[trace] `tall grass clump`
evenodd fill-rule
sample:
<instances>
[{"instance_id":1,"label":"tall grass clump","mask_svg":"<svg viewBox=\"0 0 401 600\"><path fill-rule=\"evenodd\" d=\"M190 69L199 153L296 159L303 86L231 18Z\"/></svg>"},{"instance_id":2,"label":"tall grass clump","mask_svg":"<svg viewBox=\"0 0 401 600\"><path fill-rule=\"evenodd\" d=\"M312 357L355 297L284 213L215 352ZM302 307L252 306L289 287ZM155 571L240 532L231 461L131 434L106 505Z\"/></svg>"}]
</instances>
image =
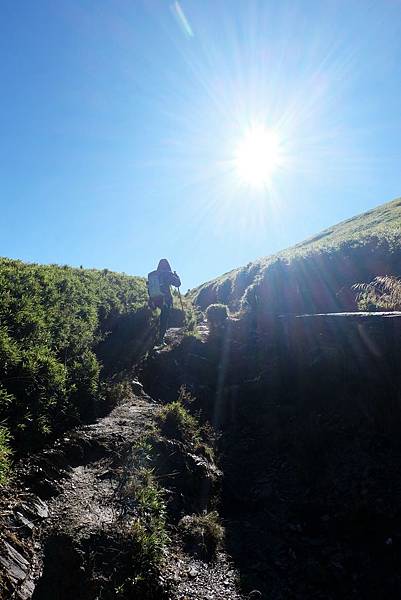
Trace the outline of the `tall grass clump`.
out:
<instances>
[{"instance_id":1,"label":"tall grass clump","mask_svg":"<svg viewBox=\"0 0 401 600\"><path fill-rule=\"evenodd\" d=\"M0 485L7 483L10 467L11 450L10 447L10 436L8 430L4 427L0 426Z\"/></svg>"},{"instance_id":2,"label":"tall grass clump","mask_svg":"<svg viewBox=\"0 0 401 600\"><path fill-rule=\"evenodd\" d=\"M201 421L201 416L199 413L195 415L190 412L189 407L195 400L183 385L177 399L163 406L157 413L156 418L157 434L165 438L179 442L190 450L203 456L208 460L213 461L215 457L214 448L216 441L216 435L209 423Z\"/></svg>"},{"instance_id":3,"label":"tall grass clump","mask_svg":"<svg viewBox=\"0 0 401 600\"><path fill-rule=\"evenodd\" d=\"M166 528L166 508L163 491L157 483L153 469L148 467L140 467L131 480L125 493L134 500L136 515L132 522L131 529L132 535L137 544L139 553L144 564L150 563L157 564L163 555L163 551L169 539Z\"/></svg>"},{"instance_id":4,"label":"tall grass clump","mask_svg":"<svg viewBox=\"0 0 401 600\"><path fill-rule=\"evenodd\" d=\"M200 319L200 311L197 311L189 298L179 294L178 290L173 289L172 293L173 299L173 309L169 319L171 327L178 327L185 326L186 331L190 334L195 333L197 324Z\"/></svg>"},{"instance_id":5,"label":"tall grass clump","mask_svg":"<svg viewBox=\"0 0 401 600\"><path fill-rule=\"evenodd\" d=\"M186 443L189 442L194 445L199 445L201 438L201 433L199 424L197 420L184 406L181 399L178 399L162 407L157 415L156 421L161 435L173 439Z\"/></svg>"},{"instance_id":6,"label":"tall grass clump","mask_svg":"<svg viewBox=\"0 0 401 600\"><path fill-rule=\"evenodd\" d=\"M190 552L208 560L212 558L223 541L225 536L225 531L222 525L217 511L205 512L200 514L186 515L180 520L178 526L185 543L186 549Z\"/></svg>"}]
</instances>

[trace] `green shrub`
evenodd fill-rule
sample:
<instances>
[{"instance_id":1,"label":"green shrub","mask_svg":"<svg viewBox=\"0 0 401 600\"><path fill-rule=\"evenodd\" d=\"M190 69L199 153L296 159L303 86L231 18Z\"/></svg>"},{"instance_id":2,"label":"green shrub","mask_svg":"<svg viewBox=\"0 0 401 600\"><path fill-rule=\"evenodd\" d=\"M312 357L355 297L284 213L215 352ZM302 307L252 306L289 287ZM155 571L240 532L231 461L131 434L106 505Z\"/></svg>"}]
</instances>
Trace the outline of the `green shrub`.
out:
<instances>
[{"instance_id":1,"label":"green shrub","mask_svg":"<svg viewBox=\"0 0 401 600\"><path fill-rule=\"evenodd\" d=\"M223 304L211 304L206 311L206 317L209 327L212 332L220 329L224 327L227 322L228 314L227 306Z\"/></svg>"},{"instance_id":2,"label":"green shrub","mask_svg":"<svg viewBox=\"0 0 401 600\"><path fill-rule=\"evenodd\" d=\"M153 449L149 441L149 436L145 436L132 448L132 460L128 462L126 475L123 474L120 486L121 492L121 506L128 506L128 513L133 511L133 518L130 524L130 532L132 540L136 547L136 563L143 566L144 572L150 565L155 566L162 557L164 548L169 540L166 528L166 506L163 491L158 484L152 467L153 455Z\"/></svg>"},{"instance_id":3,"label":"green shrub","mask_svg":"<svg viewBox=\"0 0 401 600\"><path fill-rule=\"evenodd\" d=\"M99 389L101 366L97 353L100 342L114 330L119 331L118 324L124 316L137 313L148 303L145 279L104 271L77 269L52 265L43 266L6 259L0 259L0 422L5 422L17 449L30 449L43 444L47 438L84 419L92 417L99 402ZM141 319L132 334L132 339L140 338L137 328L150 329L146 314ZM147 349L144 341L142 351Z\"/></svg>"},{"instance_id":4,"label":"green shrub","mask_svg":"<svg viewBox=\"0 0 401 600\"><path fill-rule=\"evenodd\" d=\"M127 568L125 577L116 583L114 591L116 597L125 599L136 598L148 599L153 598L165 598L164 593L159 581L160 563L165 553L166 546L169 541L166 526L166 510L163 491L157 483L153 471L147 467L140 466L143 457L141 445L134 447L133 462L128 469L131 475L124 483L121 500L122 504L127 506L128 510L123 512L115 530L117 536L116 545L122 549L119 555L119 573L121 573L121 562L125 562ZM147 455L146 462L151 459Z\"/></svg>"}]
</instances>

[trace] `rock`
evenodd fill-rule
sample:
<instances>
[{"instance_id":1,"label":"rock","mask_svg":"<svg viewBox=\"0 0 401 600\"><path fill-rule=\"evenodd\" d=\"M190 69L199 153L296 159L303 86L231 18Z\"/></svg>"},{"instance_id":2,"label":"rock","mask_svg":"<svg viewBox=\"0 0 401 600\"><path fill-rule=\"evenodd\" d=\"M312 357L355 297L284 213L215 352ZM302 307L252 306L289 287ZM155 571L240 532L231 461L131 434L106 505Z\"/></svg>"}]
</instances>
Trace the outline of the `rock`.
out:
<instances>
[{"instance_id":1,"label":"rock","mask_svg":"<svg viewBox=\"0 0 401 600\"><path fill-rule=\"evenodd\" d=\"M139 394L143 393L143 385L136 379L135 379L131 381L131 388L134 393Z\"/></svg>"},{"instance_id":2,"label":"rock","mask_svg":"<svg viewBox=\"0 0 401 600\"><path fill-rule=\"evenodd\" d=\"M28 581L24 581L21 587L16 593L19 600L27 600L31 599L35 588L35 583L34 585L33 581L27 580Z\"/></svg>"},{"instance_id":3,"label":"rock","mask_svg":"<svg viewBox=\"0 0 401 600\"><path fill-rule=\"evenodd\" d=\"M27 534L31 534L33 532L34 528L34 523L23 515L21 512L16 511L14 519L17 524L18 527L23 529L23 533Z\"/></svg>"},{"instance_id":4,"label":"rock","mask_svg":"<svg viewBox=\"0 0 401 600\"><path fill-rule=\"evenodd\" d=\"M0 551L0 564L4 567L6 574L14 584L18 583L27 578L29 570L29 562L12 546L6 541L2 542L3 547Z\"/></svg>"},{"instance_id":5,"label":"rock","mask_svg":"<svg viewBox=\"0 0 401 600\"><path fill-rule=\"evenodd\" d=\"M30 509L41 519L45 519L49 516L49 512L47 504L37 497L30 505Z\"/></svg>"},{"instance_id":6,"label":"rock","mask_svg":"<svg viewBox=\"0 0 401 600\"><path fill-rule=\"evenodd\" d=\"M110 469L108 469L96 475L96 478L102 480L107 479L111 479L113 476L113 471Z\"/></svg>"}]
</instances>

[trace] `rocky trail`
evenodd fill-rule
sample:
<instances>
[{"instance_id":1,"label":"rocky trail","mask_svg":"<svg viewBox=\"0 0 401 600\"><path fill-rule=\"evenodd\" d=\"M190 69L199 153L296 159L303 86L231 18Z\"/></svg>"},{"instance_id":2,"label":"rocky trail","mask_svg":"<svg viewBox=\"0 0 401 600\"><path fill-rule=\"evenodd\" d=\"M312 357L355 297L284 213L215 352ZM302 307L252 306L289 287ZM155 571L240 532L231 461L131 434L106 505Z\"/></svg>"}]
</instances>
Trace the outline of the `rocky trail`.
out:
<instances>
[{"instance_id":1,"label":"rocky trail","mask_svg":"<svg viewBox=\"0 0 401 600\"><path fill-rule=\"evenodd\" d=\"M136 380L131 383L131 391L109 414L93 423L76 428L50 447L19 466L18 475L19 483L12 504L3 498L2 519L5 533L0 538L0 560L8 592L3 598L25 600L91 600L114 597L119 584L129 573L129 555L122 540L124 525L135 510L122 492L130 473L130 449L152 426L158 404L144 392L141 384ZM238 575L224 552L220 552L213 562L205 562L185 552L174 527L170 532L172 542L165 554L162 566L156 577L154 597L175 600L233 600L242 597L236 592ZM182 337L180 330L171 330L168 337L169 345L177 345ZM160 351L168 352L168 346Z\"/></svg>"},{"instance_id":2,"label":"rocky trail","mask_svg":"<svg viewBox=\"0 0 401 600\"><path fill-rule=\"evenodd\" d=\"M96 449L94 459L72 467L66 478L62 480L62 492L49 502L50 516L45 526L52 531L60 530L78 534L105 527L115 521L123 509L119 502L119 487L123 473L120 464L124 453L149 426L156 405L151 401L138 395L133 395L121 403L107 416L95 423L87 426L74 434L80 436L86 446Z\"/></svg>"},{"instance_id":3,"label":"rocky trail","mask_svg":"<svg viewBox=\"0 0 401 600\"><path fill-rule=\"evenodd\" d=\"M6 490L0 508L0 559L4 600L107 600L119 597L144 600L241 600L240 590L246 590L247 598L276 600L307 599L322 600L400 598L401 582L398 565L401 558L400 469L401 454L400 349L401 315L397 313L348 313L344 314L289 316L267 322L265 327L231 319L224 331L212 336L203 325L196 336L185 336L180 328L168 330L167 344L152 351L139 366L122 399L106 416L74 430L17 468L18 489ZM169 540L160 567L149 574L145 591L122 596L119 592L132 575L132 564L136 555L127 532L137 515L137 506L123 490L133 471L132 449L157 421L160 407L176 400L184 384L191 395L191 416L201 415L217 434L218 462L178 438L168 437L159 429L154 466L166 496ZM225 529L225 542L209 561L187 545L180 525L185 517L204 513L217 510Z\"/></svg>"}]
</instances>

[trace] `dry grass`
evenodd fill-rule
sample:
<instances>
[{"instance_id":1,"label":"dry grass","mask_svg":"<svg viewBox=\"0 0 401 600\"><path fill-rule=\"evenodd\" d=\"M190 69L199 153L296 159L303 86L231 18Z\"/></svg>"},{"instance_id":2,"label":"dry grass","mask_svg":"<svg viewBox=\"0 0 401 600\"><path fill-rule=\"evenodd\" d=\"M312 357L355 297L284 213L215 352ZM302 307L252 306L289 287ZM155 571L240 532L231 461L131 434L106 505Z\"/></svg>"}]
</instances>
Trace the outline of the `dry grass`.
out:
<instances>
[{"instance_id":1,"label":"dry grass","mask_svg":"<svg viewBox=\"0 0 401 600\"><path fill-rule=\"evenodd\" d=\"M369 283L362 283L356 284L352 287L357 292L356 300L360 309L379 309L393 311L397 311L401 310L401 279L391 276L377 276Z\"/></svg>"}]
</instances>

